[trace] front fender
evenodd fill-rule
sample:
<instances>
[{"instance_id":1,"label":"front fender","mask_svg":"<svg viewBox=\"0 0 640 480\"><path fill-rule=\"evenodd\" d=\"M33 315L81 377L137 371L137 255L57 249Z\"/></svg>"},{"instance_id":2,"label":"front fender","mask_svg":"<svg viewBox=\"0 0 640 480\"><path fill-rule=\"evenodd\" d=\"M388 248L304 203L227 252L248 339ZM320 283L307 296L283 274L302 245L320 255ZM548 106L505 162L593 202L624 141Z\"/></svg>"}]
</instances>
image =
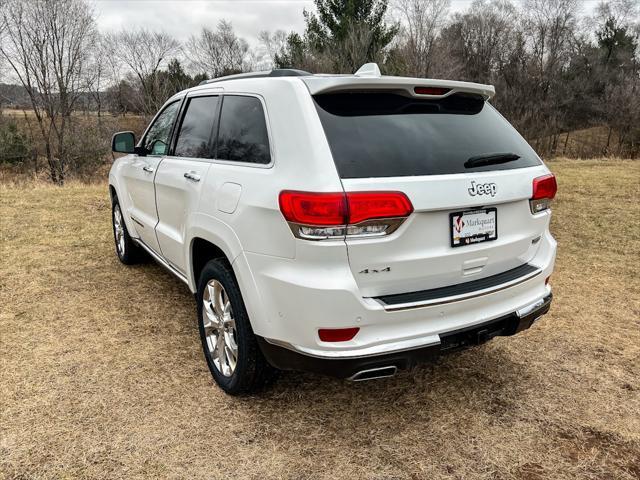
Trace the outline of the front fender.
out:
<instances>
[{"instance_id":1,"label":"front fender","mask_svg":"<svg viewBox=\"0 0 640 480\"><path fill-rule=\"evenodd\" d=\"M114 189L123 214L123 217L127 230L132 238L138 238L139 236L137 233L136 226L132 221L129 214L130 208L130 197L125 193L125 189L122 185L119 177L116 173L118 166L118 159L114 163L109 173L109 186ZM110 201L114 201L112 197Z\"/></svg>"}]
</instances>

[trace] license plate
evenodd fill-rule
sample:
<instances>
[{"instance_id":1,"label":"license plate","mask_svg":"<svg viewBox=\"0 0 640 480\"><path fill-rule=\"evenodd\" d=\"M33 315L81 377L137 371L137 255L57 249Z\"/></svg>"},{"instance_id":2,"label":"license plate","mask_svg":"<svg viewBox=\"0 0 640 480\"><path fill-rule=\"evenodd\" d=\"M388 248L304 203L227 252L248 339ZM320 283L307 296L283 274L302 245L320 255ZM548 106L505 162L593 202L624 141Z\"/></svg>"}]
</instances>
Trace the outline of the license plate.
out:
<instances>
[{"instance_id":1,"label":"license plate","mask_svg":"<svg viewBox=\"0 0 640 480\"><path fill-rule=\"evenodd\" d=\"M496 208L485 208L451 213L450 218L451 244L452 247L457 247L489 241L497 240L497 212Z\"/></svg>"}]
</instances>

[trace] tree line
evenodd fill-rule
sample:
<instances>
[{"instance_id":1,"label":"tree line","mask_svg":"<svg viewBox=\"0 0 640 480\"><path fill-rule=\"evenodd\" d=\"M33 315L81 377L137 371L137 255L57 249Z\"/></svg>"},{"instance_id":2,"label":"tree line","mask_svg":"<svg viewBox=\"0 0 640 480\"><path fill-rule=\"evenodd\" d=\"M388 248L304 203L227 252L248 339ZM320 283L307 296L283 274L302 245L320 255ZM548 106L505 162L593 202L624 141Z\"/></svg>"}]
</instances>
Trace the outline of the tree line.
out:
<instances>
[{"instance_id":1,"label":"tree line","mask_svg":"<svg viewBox=\"0 0 640 480\"><path fill-rule=\"evenodd\" d=\"M464 11L452 12L450 0L315 0L315 10L304 12L305 27L302 32L261 31L254 46L236 34L231 23L223 20L214 27L205 26L183 43L163 32L143 28L99 33L92 7L82 0L4 0L0 2L0 81L21 85L24 94L18 102L14 96L8 103L27 108L34 113L24 117L26 131L0 115L0 156L16 158L28 151L46 161L50 179L61 184L69 172L99 165L107 150L113 119L135 113L148 119L171 94L210 78L247 71L292 67L316 73L352 73L366 62L378 62L383 74L462 80L494 84L497 92L493 103L543 155L561 154L574 131L597 126L607 129L607 141L596 154L638 155L640 148L640 6L639 0L603 0L593 11L583 12L581 0L476 0ZM101 142L82 141L77 133L88 128L79 111L91 116L94 137ZM24 147L30 138L32 147Z\"/></svg>"}]
</instances>

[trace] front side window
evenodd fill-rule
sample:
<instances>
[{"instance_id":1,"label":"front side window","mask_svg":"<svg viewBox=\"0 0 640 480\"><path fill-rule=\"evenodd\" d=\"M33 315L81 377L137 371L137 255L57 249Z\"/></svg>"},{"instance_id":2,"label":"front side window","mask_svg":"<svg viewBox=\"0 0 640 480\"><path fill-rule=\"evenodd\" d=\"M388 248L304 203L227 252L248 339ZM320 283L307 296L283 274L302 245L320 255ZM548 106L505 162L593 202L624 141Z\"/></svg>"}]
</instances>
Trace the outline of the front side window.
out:
<instances>
[{"instance_id":1,"label":"front side window","mask_svg":"<svg viewBox=\"0 0 640 480\"><path fill-rule=\"evenodd\" d=\"M255 97L229 95L224 97L221 112L217 148L217 159L261 164L270 164L270 153L268 136L263 108L259 99Z\"/></svg>"},{"instance_id":2,"label":"front side window","mask_svg":"<svg viewBox=\"0 0 640 480\"><path fill-rule=\"evenodd\" d=\"M215 131L216 119L218 108L219 96L209 96L207 97L195 97L190 99L187 106L185 115L181 125L176 144L174 156L184 157L205 158L210 159L214 158L214 147L212 138Z\"/></svg>"},{"instance_id":3,"label":"front side window","mask_svg":"<svg viewBox=\"0 0 640 480\"><path fill-rule=\"evenodd\" d=\"M168 106L157 116L147 133L143 142L143 146L150 155L165 155L168 151L170 141L171 131L179 109L180 101L176 101Z\"/></svg>"}]
</instances>

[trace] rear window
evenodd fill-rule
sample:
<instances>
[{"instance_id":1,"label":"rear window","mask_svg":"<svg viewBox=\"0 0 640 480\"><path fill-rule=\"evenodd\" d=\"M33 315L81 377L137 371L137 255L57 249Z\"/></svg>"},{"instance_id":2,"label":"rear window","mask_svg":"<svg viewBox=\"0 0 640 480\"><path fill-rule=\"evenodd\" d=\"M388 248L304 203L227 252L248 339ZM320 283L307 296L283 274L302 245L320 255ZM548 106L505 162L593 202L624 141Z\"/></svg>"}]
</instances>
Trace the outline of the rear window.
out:
<instances>
[{"instance_id":1,"label":"rear window","mask_svg":"<svg viewBox=\"0 0 640 480\"><path fill-rule=\"evenodd\" d=\"M314 96L315 103L339 173L342 178L388 177L397 176L433 175L521 168L539 165L540 161L531 147L501 115L479 95L455 94L440 100L423 100L392 93L339 93ZM515 154L520 159L499 164L465 167L465 162L474 157L504 153Z\"/></svg>"},{"instance_id":2,"label":"rear window","mask_svg":"<svg viewBox=\"0 0 640 480\"><path fill-rule=\"evenodd\" d=\"M195 97L190 99L182 122L175 149L175 156L185 157L204 158L210 159L214 158L214 152L212 146L212 137L216 123L216 118L219 98L216 96L208 97Z\"/></svg>"},{"instance_id":3,"label":"rear window","mask_svg":"<svg viewBox=\"0 0 640 480\"><path fill-rule=\"evenodd\" d=\"M268 136L264 112L260 100L254 97L244 96L226 95L223 99L217 145L217 159L262 164L270 164L270 152Z\"/></svg>"}]
</instances>

